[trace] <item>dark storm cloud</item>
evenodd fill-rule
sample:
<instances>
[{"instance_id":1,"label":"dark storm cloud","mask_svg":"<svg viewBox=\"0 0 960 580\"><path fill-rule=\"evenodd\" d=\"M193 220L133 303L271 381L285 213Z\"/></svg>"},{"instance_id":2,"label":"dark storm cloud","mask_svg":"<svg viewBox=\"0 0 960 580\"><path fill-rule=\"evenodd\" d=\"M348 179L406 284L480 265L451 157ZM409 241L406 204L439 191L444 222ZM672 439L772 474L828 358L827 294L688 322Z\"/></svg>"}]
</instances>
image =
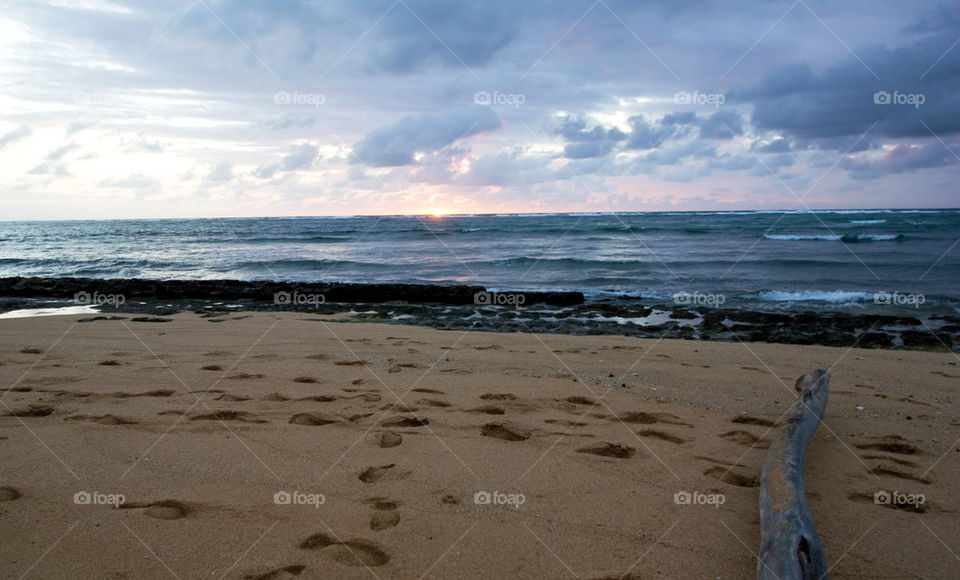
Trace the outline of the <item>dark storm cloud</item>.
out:
<instances>
[{"instance_id":1,"label":"dark storm cloud","mask_svg":"<svg viewBox=\"0 0 960 580\"><path fill-rule=\"evenodd\" d=\"M773 69L754 87L730 92L731 100L755 104L751 122L756 129L776 131L794 137L800 142L813 143L825 148L842 148L850 146L873 126L867 143L877 138L930 138L932 133L944 137L960 132L960 85L956 80L960 75L960 50L948 50L957 39L954 34L920 38L912 43L895 48L871 47L858 51L863 63L850 56L816 75L808 64L785 65Z\"/></svg>"},{"instance_id":2,"label":"dark storm cloud","mask_svg":"<svg viewBox=\"0 0 960 580\"><path fill-rule=\"evenodd\" d=\"M483 132L497 130L502 122L489 107L481 106L459 108L441 114L423 114L404 117L395 122L375 130L370 133L354 146L355 161L374 167L385 167L415 164L414 154L418 152L434 152L452 144L456 141Z\"/></svg>"},{"instance_id":3,"label":"dark storm cloud","mask_svg":"<svg viewBox=\"0 0 960 580\"><path fill-rule=\"evenodd\" d=\"M700 130L699 134L701 138L712 139L729 139L743 134L743 120L739 113L732 111L718 111L702 121L700 124Z\"/></svg>"},{"instance_id":4,"label":"dark storm cloud","mask_svg":"<svg viewBox=\"0 0 960 580\"><path fill-rule=\"evenodd\" d=\"M918 170L945 166L957 163L957 159L945 145L938 142L934 142L924 145L899 145L891 150L884 156L877 160L867 160L850 157L845 157L840 161L839 165L850 172L851 177L858 179L875 179L890 174L912 173Z\"/></svg>"}]
</instances>

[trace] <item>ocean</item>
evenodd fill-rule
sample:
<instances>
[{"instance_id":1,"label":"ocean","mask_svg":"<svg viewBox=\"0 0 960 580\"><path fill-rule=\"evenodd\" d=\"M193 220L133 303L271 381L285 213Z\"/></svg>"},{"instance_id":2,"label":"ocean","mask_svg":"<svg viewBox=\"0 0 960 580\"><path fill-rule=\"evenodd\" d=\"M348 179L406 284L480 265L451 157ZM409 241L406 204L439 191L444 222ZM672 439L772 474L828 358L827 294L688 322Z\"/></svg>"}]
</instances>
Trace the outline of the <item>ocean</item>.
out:
<instances>
[{"instance_id":1,"label":"ocean","mask_svg":"<svg viewBox=\"0 0 960 580\"><path fill-rule=\"evenodd\" d=\"M867 310L894 305L913 311L960 313L960 210L835 210L811 212L775 211L392 216L0 222L0 277L19 276L112 278L273 280L477 284L494 291L551 289L582 291L589 301L626 295L661 301L720 301L730 307L775 310Z\"/></svg>"}]
</instances>

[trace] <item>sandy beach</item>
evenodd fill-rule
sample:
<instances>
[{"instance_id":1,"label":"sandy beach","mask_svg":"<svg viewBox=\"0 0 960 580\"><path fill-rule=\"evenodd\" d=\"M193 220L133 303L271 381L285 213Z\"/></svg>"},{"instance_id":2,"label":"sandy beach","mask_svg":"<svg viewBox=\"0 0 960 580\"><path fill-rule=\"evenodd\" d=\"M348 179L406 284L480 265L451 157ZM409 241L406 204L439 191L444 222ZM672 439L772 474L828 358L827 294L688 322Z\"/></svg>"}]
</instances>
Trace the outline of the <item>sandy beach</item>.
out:
<instances>
[{"instance_id":1,"label":"sandy beach","mask_svg":"<svg viewBox=\"0 0 960 580\"><path fill-rule=\"evenodd\" d=\"M816 367L830 370L831 389L826 416L807 455L807 487L812 510L834 578L952 578L960 567L960 524L955 483L960 477L960 419L955 405L960 366L954 353L585 336L448 331L351 321L349 317L265 312L206 317L189 312L161 318L119 313L115 319L61 316L0 320L0 465L0 576L56 578L325 578L754 578L759 537L758 485L767 446L794 400L793 382Z\"/></svg>"}]
</instances>

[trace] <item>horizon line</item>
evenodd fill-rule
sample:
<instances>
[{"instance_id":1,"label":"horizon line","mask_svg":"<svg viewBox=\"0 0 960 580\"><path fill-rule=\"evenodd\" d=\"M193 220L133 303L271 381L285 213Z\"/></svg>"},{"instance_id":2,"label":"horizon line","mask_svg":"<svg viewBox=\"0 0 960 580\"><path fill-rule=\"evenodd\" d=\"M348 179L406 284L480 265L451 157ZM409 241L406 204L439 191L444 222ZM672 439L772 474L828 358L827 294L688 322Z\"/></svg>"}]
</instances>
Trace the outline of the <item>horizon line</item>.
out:
<instances>
[{"instance_id":1,"label":"horizon line","mask_svg":"<svg viewBox=\"0 0 960 580\"><path fill-rule=\"evenodd\" d=\"M228 216L200 217L124 217L90 218L14 219L0 220L0 223L114 221L215 220L274 219L338 219L365 218L404 217L417 217L435 219L462 217L531 216L552 216L571 215L575 216L641 214L706 214L743 213L799 213L864 212L890 211L894 212L942 211L960 211L959 207L923 207L901 208L877 207L865 208L771 209L688 210L646 210L600 211L511 212L479 213L475 212L455 213L438 213L421 212L402 214L336 214L302 215Z\"/></svg>"}]
</instances>

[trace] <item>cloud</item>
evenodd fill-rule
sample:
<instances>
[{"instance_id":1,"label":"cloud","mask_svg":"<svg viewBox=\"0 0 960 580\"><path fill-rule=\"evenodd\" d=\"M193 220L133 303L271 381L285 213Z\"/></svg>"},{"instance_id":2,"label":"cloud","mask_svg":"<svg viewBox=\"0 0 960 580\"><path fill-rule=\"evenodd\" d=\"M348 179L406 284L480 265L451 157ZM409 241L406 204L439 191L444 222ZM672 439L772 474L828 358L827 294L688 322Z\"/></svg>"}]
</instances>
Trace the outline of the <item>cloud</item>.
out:
<instances>
[{"instance_id":1,"label":"cloud","mask_svg":"<svg viewBox=\"0 0 960 580\"><path fill-rule=\"evenodd\" d=\"M551 156L530 154L520 149L515 149L481 157L472 161L469 172L457 178L457 183L474 186L527 186L555 180L556 176L548 167L551 161Z\"/></svg>"},{"instance_id":2,"label":"cloud","mask_svg":"<svg viewBox=\"0 0 960 580\"><path fill-rule=\"evenodd\" d=\"M81 131L94 125L95 124L91 122L81 121L74 121L69 123L65 131L66 135L70 135L77 132Z\"/></svg>"},{"instance_id":3,"label":"cloud","mask_svg":"<svg viewBox=\"0 0 960 580\"><path fill-rule=\"evenodd\" d=\"M207 175L206 174L205 181L209 184L222 183L231 181L233 178L233 164L229 162L219 162L212 167Z\"/></svg>"},{"instance_id":4,"label":"cloud","mask_svg":"<svg viewBox=\"0 0 960 580\"><path fill-rule=\"evenodd\" d=\"M886 153L882 158L871 160L848 156L841 159L839 166L849 171L851 176L856 179L874 179L891 174L911 173L918 170L952 165L958 163L956 156L943 144L939 142L932 142L925 145L898 145ZM954 143L952 147L960 149L960 143Z\"/></svg>"},{"instance_id":5,"label":"cloud","mask_svg":"<svg viewBox=\"0 0 960 580\"><path fill-rule=\"evenodd\" d=\"M627 119L632 128L625 146L629 149L647 150L656 148L666 139L670 136L676 133L675 127L671 125L656 127L642 114L637 114Z\"/></svg>"},{"instance_id":6,"label":"cloud","mask_svg":"<svg viewBox=\"0 0 960 580\"><path fill-rule=\"evenodd\" d=\"M730 139L736 136L743 134L743 120L739 113L735 111L718 111L700 123L699 138L712 139Z\"/></svg>"},{"instance_id":7,"label":"cloud","mask_svg":"<svg viewBox=\"0 0 960 580\"><path fill-rule=\"evenodd\" d=\"M143 190L156 188L160 185L158 181L152 177L141 174L133 174L122 178L110 178L102 180L97 184L101 187L118 188L136 190Z\"/></svg>"},{"instance_id":8,"label":"cloud","mask_svg":"<svg viewBox=\"0 0 960 580\"><path fill-rule=\"evenodd\" d=\"M22 125L15 129L0 135L0 151L8 145L20 140L29 135L33 132L31 128L25 125Z\"/></svg>"},{"instance_id":9,"label":"cloud","mask_svg":"<svg viewBox=\"0 0 960 580\"><path fill-rule=\"evenodd\" d=\"M460 108L444 113L407 116L396 122L373 131L353 146L356 161L374 167L389 167L415 164L414 154L420 152L429 153L438 151L458 140L483 132L497 130L502 123L489 107L480 106Z\"/></svg>"},{"instance_id":10,"label":"cloud","mask_svg":"<svg viewBox=\"0 0 960 580\"><path fill-rule=\"evenodd\" d=\"M488 64L495 54L509 44L517 34L519 23L512 17L514 12L510 7L493 3L451 3L426 0L411 0L396 5L379 24L376 35L363 55L366 67L373 70L392 73L408 73L432 66L444 66L459 69L464 66L475 67Z\"/></svg>"},{"instance_id":11,"label":"cloud","mask_svg":"<svg viewBox=\"0 0 960 580\"><path fill-rule=\"evenodd\" d=\"M79 148L79 146L72 142L71 142L48 153L45 158L50 161L55 161L60 159L69 152Z\"/></svg>"},{"instance_id":12,"label":"cloud","mask_svg":"<svg viewBox=\"0 0 960 580\"><path fill-rule=\"evenodd\" d=\"M302 169L309 169L318 158L318 146L307 142L293 147L291 152L283 158L281 164L284 171L290 171Z\"/></svg>"},{"instance_id":13,"label":"cloud","mask_svg":"<svg viewBox=\"0 0 960 580\"><path fill-rule=\"evenodd\" d=\"M51 161L47 161L36 166L29 170L27 173L31 175L47 175L66 176L71 175L65 165L57 163Z\"/></svg>"},{"instance_id":14,"label":"cloud","mask_svg":"<svg viewBox=\"0 0 960 580\"><path fill-rule=\"evenodd\" d=\"M751 151L761 153L782 153L790 151L792 146L790 141L781 137L777 137L769 141L761 140L754 141L751 145Z\"/></svg>"},{"instance_id":15,"label":"cloud","mask_svg":"<svg viewBox=\"0 0 960 580\"><path fill-rule=\"evenodd\" d=\"M570 143L564 147L564 156L569 159L585 159L605 156L611 152L617 143L626 139L628 135L616 127L607 128L599 124L587 131L587 122L580 117L565 115L557 119L551 131L553 135L561 136Z\"/></svg>"},{"instance_id":16,"label":"cloud","mask_svg":"<svg viewBox=\"0 0 960 580\"><path fill-rule=\"evenodd\" d=\"M673 125L686 125L695 124L697 121L697 117L695 113L691 111L675 111L664 116L661 120L661 124L666 126Z\"/></svg>"},{"instance_id":17,"label":"cloud","mask_svg":"<svg viewBox=\"0 0 960 580\"><path fill-rule=\"evenodd\" d=\"M943 138L960 132L960 85L955 81L960 75L960 51L948 50L956 36L944 34L925 38L891 49L874 46L857 50L863 62L851 56L815 74L811 66L803 63L779 66L765 75L756 86L728 92L731 100L755 104L751 122L758 131L774 131L794 138L802 144L843 150L869 132L861 149L868 149L871 141L882 138L930 138L932 133ZM881 91L889 94L891 100L921 96L923 103L919 105L874 100Z\"/></svg>"}]
</instances>

